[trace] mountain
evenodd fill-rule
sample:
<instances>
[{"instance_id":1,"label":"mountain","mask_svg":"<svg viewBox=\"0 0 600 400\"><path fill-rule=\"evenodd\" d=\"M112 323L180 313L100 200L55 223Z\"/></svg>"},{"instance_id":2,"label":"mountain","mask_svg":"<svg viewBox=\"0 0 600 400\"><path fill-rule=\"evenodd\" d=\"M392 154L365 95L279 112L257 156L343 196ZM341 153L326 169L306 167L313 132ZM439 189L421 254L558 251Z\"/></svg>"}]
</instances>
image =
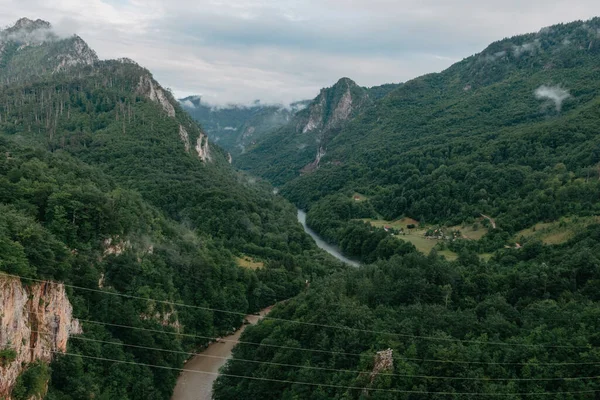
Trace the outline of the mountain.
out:
<instances>
[{"instance_id":1,"label":"mountain","mask_svg":"<svg viewBox=\"0 0 600 400\"><path fill-rule=\"evenodd\" d=\"M236 161L236 166L267 178L277 185L281 184L299 175L312 172L320 166L321 158L327 154L329 144L348 122L371 104L373 100L369 95L370 90L359 86L349 78L342 78L332 87L322 89L318 96L304 109L296 113L288 124L261 139ZM374 90L375 97L381 96L387 89L382 87L379 91Z\"/></svg>"},{"instance_id":2,"label":"mountain","mask_svg":"<svg viewBox=\"0 0 600 400\"><path fill-rule=\"evenodd\" d=\"M52 30L50 23L40 20L33 21L22 17L15 25L0 32L0 66L2 73L0 78L4 84L50 73L59 72L73 66L92 65L98 61L97 55L80 37L75 35L66 38L62 38Z\"/></svg>"},{"instance_id":3,"label":"mountain","mask_svg":"<svg viewBox=\"0 0 600 400\"><path fill-rule=\"evenodd\" d=\"M426 75L405 83L363 109L332 137L315 173L298 176L299 163L286 152L273 151L273 144L287 140L288 134L274 135L238 160L241 167L270 179L277 185L283 185L281 193L303 208L310 208L308 224L331 241L341 244L346 221L359 218L373 218L389 222L406 217L424 224L457 225L479 223L483 215L489 216L506 232L505 241L514 233L540 222L550 222L571 214L584 216L596 213L599 205L593 200L598 193L598 115L599 97L598 62L600 54L599 18L588 21L551 26L535 33L509 38L493 43L480 53L467 58L440 73ZM356 193L369 201L360 204L352 199Z\"/></svg>"},{"instance_id":4,"label":"mountain","mask_svg":"<svg viewBox=\"0 0 600 400\"><path fill-rule=\"evenodd\" d=\"M287 107L276 105L263 105L258 100L250 106L240 105L213 106L202 103L200 96L190 96L179 100L183 108L205 129L211 141L217 143L235 157L244 153L246 148L253 145L266 134L288 123L292 115L306 105L306 101L296 102Z\"/></svg>"},{"instance_id":5,"label":"mountain","mask_svg":"<svg viewBox=\"0 0 600 400\"><path fill-rule=\"evenodd\" d=\"M79 36L60 37L46 21L22 19L2 33L0 76L0 273L0 397L68 399L90 398L169 399L185 355L242 324L244 315L299 293L310 280L343 267L318 249L296 220L296 209L261 183L232 169L223 150L209 142L205 133L148 71L129 59L100 61ZM243 259L252 259L257 269L243 268ZM141 350L139 346L161 348L167 352ZM121 362L102 362L102 358Z\"/></svg>"},{"instance_id":6,"label":"mountain","mask_svg":"<svg viewBox=\"0 0 600 400\"><path fill-rule=\"evenodd\" d=\"M280 193L308 210L308 224L348 254L370 264L336 274L314 283L310 289L273 311L274 320L247 329L215 386L214 399L476 399L501 396L520 400L540 397L583 398L597 396L600 384L594 377L597 362L600 262L600 18L552 26L535 33L504 39L439 73L426 75L404 83L351 117L328 143L316 172L298 175L298 163L286 153L272 153L270 161L277 169L268 168L257 159L239 158L249 168L282 185ZM399 255L386 252L393 243L412 243L419 252L406 246ZM248 153L272 150L266 143ZM283 130L278 140L287 140Z\"/></svg>"}]
</instances>

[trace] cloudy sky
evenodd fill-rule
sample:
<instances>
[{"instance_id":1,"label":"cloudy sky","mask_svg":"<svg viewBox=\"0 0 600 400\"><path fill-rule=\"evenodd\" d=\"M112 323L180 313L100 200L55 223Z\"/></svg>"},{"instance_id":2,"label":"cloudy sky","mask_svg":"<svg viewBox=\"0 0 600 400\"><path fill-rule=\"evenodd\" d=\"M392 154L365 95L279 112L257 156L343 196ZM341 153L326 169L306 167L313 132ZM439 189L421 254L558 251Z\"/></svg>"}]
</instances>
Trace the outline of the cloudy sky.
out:
<instances>
[{"instance_id":1,"label":"cloudy sky","mask_svg":"<svg viewBox=\"0 0 600 400\"><path fill-rule=\"evenodd\" d=\"M345 75L364 86L404 81L423 74L442 70L454 62L480 51L490 42L520 33L532 32L552 24L600 16L600 1L594 0L228 0L0 0L0 25L7 26L23 16L45 19L64 33L79 33L102 58L130 57L151 70L162 85L171 88L177 95L200 94L208 101L217 104L232 102L246 103L258 98L266 102L285 102L314 97L321 87L329 86Z\"/></svg>"}]
</instances>

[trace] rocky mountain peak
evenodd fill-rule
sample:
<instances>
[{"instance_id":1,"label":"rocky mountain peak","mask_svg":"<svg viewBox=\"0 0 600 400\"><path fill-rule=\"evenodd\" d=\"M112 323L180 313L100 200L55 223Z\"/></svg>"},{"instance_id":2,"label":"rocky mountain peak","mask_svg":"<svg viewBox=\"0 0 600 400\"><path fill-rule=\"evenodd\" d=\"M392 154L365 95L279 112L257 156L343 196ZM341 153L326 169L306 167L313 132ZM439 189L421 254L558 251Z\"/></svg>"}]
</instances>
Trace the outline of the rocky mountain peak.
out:
<instances>
[{"instance_id":1,"label":"rocky mountain peak","mask_svg":"<svg viewBox=\"0 0 600 400\"><path fill-rule=\"evenodd\" d=\"M18 20L12 27L7 28L7 31L27 30L31 31L39 29L51 29L52 27L50 23L46 21L39 19L34 20L24 17Z\"/></svg>"},{"instance_id":2,"label":"rocky mountain peak","mask_svg":"<svg viewBox=\"0 0 600 400\"><path fill-rule=\"evenodd\" d=\"M347 77L343 77L339 79L333 87L340 86L349 87L358 86L355 81Z\"/></svg>"},{"instance_id":3,"label":"rocky mountain peak","mask_svg":"<svg viewBox=\"0 0 600 400\"><path fill-rule=\"evenodd\" d=\"M21 18L12 26L0 31L0 41L5 43L12 42L16 43L22 46L37 45L50 41L54 41L58 39L58 37L52 29L51 23L41 20L42 19L33 20L26 18Z\"/></svg>"}]
</instances>

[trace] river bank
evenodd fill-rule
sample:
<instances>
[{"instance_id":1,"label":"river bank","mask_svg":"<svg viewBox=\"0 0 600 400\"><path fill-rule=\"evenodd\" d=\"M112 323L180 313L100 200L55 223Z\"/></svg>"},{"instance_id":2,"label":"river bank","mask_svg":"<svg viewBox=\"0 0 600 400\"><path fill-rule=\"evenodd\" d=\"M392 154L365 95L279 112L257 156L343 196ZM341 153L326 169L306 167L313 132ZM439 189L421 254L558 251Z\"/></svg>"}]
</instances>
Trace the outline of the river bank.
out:
<instances>
[{"instance_id":1,"label":"river bank","mask_svg":"<svg viewBox=\"0 0 600 400\"><path fill-rule=\"evenodd\" d=\"M174 391L171 400L210 400L212 395L212 387L220 368L224 365L231 356L232 351L244 330L249 325L254 325L272 309L272 306L260 311L259 315L250 314L245 317L249 324L243 325L233 334L222 338L222 340L211 344L203 351L192 358L184 365L184 370L179 377Z\"/></svg>"}]
</instances>

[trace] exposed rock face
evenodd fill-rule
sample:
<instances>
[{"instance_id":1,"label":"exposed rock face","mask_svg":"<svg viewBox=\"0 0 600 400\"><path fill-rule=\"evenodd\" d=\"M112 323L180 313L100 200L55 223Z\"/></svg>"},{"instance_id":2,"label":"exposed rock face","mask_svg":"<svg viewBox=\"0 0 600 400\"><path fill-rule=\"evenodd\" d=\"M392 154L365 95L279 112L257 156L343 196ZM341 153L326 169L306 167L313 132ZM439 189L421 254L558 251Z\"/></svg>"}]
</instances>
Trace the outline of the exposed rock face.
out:
<instances>
[{"instance_id":1,"label":"exposed rock face","mask_svg":"<svg viewBox=\"0 0 600 400\"><path fill-rule=\"evenodd\" d=\"M189 152L190 148L190 144L189 135L186 129L181 125L179 127L179 134L180 138L184 144L186 153L187 152Z\"/></svg>"},{"instance_id":2,"label":"exposed rock face","mask_svg":"<svg viewBox=\"0 0 600 400\"><path fill-rule=\"evenodd\" d=\"M129 240L124 241L120 239L118 235L113 238L108 238L104 240L104 256L113 255L117 256L122 254L126 250L132 248L131 244Z\"/></svg>"},{"instance_id":3,"label":"exposed rock face","mask_svg":"<svg viewBox=\"0 0 600 400\"><path fill-rule=\"evenodd\" d=\"M377 352L375 357L373 369L370 375L371 382L372 384L379 373L393 370L393 350L389 348L386 350Z\"/></svg>"},{"instance_id":4,"label":"exposed rock face","mask_svg":"<svg viewBox=\"0 0 600 400\"><path fill-rule=\"evenodd\" d=\"M66 53L57 55L57 59L58 63L53 72L59 72L74 66L83 65L92 65L98 61L98 58L95 52L78 36L74 36L72 40L72 45Z\"/></svg>"},{"instance_id":5,"label":"exposed rock face","mask_svg":"<svg viewBox=\"0 0 600 400\"><path fill-rule=\"evenodd\" d=\"M338 81L334 87L322 90L318 97L309 107L310 111L308 120L300 121L300 125L296 129L304 134L311 133L315 135L315 139L319 144L314 161L302 168L301 173L310 173L318 168L322 157L325 157L327 145L332 136L331 132L341 126L352 118L353 112L360 108L369 101L368 96L364 90L360 90L356 84L351 80L347 78L343 78ZM340 95L335 93L344 92Z\"/></svg>"},{"instance_id":6,"label":"exposed rock face","mask_svg":"<svg viewBox=\"0 0 600 400\"><path fill-rule=\"evenodd\" d=\"M137 91L149 99L159 104L167 114L170 117L175 117L175 110L168 97L163 90L159 85L155 83L151 77L147 75L141 75L139 81Z\"/></svg>"},{"instance_id":7,"label":"exposed rock face","mask_svg":"<svg viewBox=\"0 0 600 400\"><path fill-rule=\"evenodd\" d=\"M30 363L40 360L46 362L50 362L55 352L66 352L69 336L82 333L79 321L72 317L72 308L65 291L64 285L50 282L39 283L25 288L18 279L0 275L0 349L13 348L16 352L16 358L5 366L0 365L0 398L8 398L11 391L19 375L26 367Z\"/></svg>"},{"instance_id":8,"label":"exposed rock face","mask_svg":"<svg viewBox=\"0 0 600 400\"><path fill-rule=\"evenodd\" d=\"M148 75L141 75L136 91L154 102L158 103L169 117L174 118L176 115L175 109L169 97L161 87ZM196 142L195 149L198 155L204 162L211 161L211 157L209 149L209 142L207 137L204 133L200 132ZM184 145L185 151L189 153L192 141L188 132L184 126L180 124L179 127L179 136Z\"/></svg>"},{"instance_id":9,"label":"exposed rock face","mask_svg":"<svg viewBox=\"0 0 600 400\"><path fill-rule=\"evenodd\" d=\"M201 133L197 140L196 146L195 148L198 154L199 158L203 160L204 162L211 161L211 157L209 149L209 143L208 138L205 134Z\"/></svg>"},{"instance_id":10,"label":"exposed rock face","mask_svg":"<svg viewBox=\"0 0 600 400\"><path fill-rule=\"evenodd\" d=\"M353 109L353 100L349 84L344 94L341 98L336 107L331 117L327 123L326 128L334 127L348 120L350 116Z\"/></svg>"},{"instance_id":11,"label":"exposed rock face","mask_svg":"<svg viewBox=\"0 0 600 400\"><path fill-rule=\"evenodd\" d=\"M163 326L168 326L174 328L177 332L181 332L182 326L178 319L176 311L172 309L169 311L162 313L158 311L153 312L152 307L148 312L140 315L141 320L153 320L157 322Z\"/></svg>"},{"instance_id":12,"label":"exposed rock face","mask_svg":"<svg viewBox=\"0 0 600 400\"><path fill-rule=\"evenodd\" d=\"M311 106L311 110L308 122L306 124L302 130L302 133L310 132L317 129L322 128L323 124L323 109L326 104L326 100L324 96L321 96L320 102Z\"/></svg>"},{"instance_id":13,"label":"exposed rock face","mask_svg":"<svg viewBox=\"0 0 600 400\"><path fill-rule=\"evenodd\" d=\"M68 38L60 38L53 29L50 23L39 19L35 21L25 18L21 18L12 27L0 32L0 55L8 43L16 43L19 51L31 47L40 46L45 43L56 42L61 42L68 45L62 47L60 53L56 54L48 54L47 61L51 63L53 72L59 72L73 66L82 65L92 65L98 61L97 55L79 36L75 35Z\"/></svg>"},{"instance_id":14,"label":"exposed rock face","mask_svg":"<svg viewBox=\"0 0 600 400\"><path fill-rule=\"evenodd\" d=\"M232 157L230 153L228 153L227 156L227 160L229 164L232 164Z\"/></svg>"}]
</instances>

